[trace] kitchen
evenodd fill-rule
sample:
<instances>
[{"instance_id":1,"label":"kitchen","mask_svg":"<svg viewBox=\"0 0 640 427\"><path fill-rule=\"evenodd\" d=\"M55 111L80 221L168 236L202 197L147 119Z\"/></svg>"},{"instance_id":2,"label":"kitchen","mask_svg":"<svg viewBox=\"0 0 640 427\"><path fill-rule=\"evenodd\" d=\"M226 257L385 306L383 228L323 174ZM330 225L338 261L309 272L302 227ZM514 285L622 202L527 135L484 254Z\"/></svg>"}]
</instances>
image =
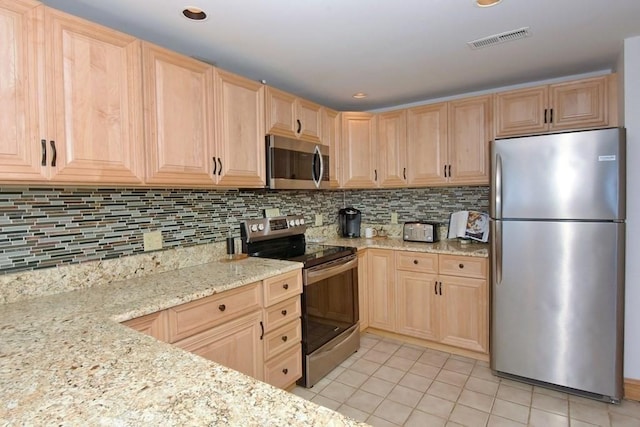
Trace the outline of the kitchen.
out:
<instances>
[{"instance_id":1,"label":"kitchen","mask_svg":"<svg viewBox=\"0 0 640 427\"><path fill-rule=\"evenodd\" d=\"M38 240L43 230L53 230L47 236L55 236L56 231L67 236L61 247L54 247L46 241L33 253L26 252L9 265L5 263L2 268L8 272L74 261L109 258L140 252L142 242L136 232L141 227L162 229L166 247L202 244L223 239L229 227L237 231L238 222L248 216L258 218L265 207L280 207L285 212L310 212L322 214L323 224L335 224L337 212L346 202L362 210L365 218L390 218L380 223L391 222L391 213L397 213L399 222L415 219L419 216L442 221L447 220L450 212L465 209L487 209L488 189L484 187L446 187L393 190L376 190L312 193L287 191L280 193L229 190L212 192L197 190L193 191L133 189L117 190L102 189L98 190L70 189L61 185L52 190L37 187L29 189L3 187L3 195L17 212L35 212L39 219L32 234L20 236L26 229L24 224L16 224L14 233L9 236L10 241ZM624 80L625 105L625 113L629 118L634 110L634 81ZM632 70L636 60L633 39L626 41L624 65L617 70ZM632 159L633 124L627 119L629 154ZM633 205L630 199L628 216L630 231L633 223ZM633 369L633 361L639 358L627 357L625 369ZM98 241L93 250L87 250L87 246L76 246ZM70 222L73 232L59 232ZM633 288L628 278L627 295L632 295ZM73 217L81 216L84 230ZM306 221L314 224L316 217L311 214ZM630 343L639 340L626 339L628 352ZM627 326L627 334L633 334L633 328ZM627 375L628 378L640 378L640 375ZM633 171L629 169L630 183ZM39 257L37 253L49 255ZM103 227L96 232L96 226Z\"/></svg>"}]
</instances>

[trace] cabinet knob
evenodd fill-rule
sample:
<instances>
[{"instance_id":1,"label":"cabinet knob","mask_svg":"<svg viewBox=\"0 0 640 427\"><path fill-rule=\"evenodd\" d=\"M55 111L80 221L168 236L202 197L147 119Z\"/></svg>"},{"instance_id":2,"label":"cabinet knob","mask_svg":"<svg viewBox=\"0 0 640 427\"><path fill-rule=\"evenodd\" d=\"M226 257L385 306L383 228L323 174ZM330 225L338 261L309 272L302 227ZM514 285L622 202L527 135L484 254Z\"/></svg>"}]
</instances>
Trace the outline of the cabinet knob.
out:
<instances>
[{"instance_id":1,"label":"cabinet knob","mask_svg":"<svg viewBox=\"0 0 640 427\"><path fill-rule=\"evenodd\" d=\"M418 260L416 259L414 259L413 262L416 266L418 264Z\"/></svg>"},{"instance_id":2,"label":"cabinet knob","mask_svg":"<svg viewBox=\"0 0 640 427\"><path fill-rule=\"evenodd\" d=\"M287 310L282 310L281 313L284 317L285 316L287 315Z\"/></svg>"},{"instance_id":3,"label":"cabinet knob","mask_svg":"<svg viewBox=\"0 0 640 427\"><path fill-rule=\"evenodd\" d=\"M283 287L286 291L289 287L289 286L286 282L284 285L283 283Z\"/></svg>"},{"instance_id":4,"label":"cabinet knob","mask_svg":"<svg viewBox=\"0 0 640 427\"><path fill-rule=\"evenodd\" d=\"M281 338L283 342L285 342L289 339L288 338L285 334L285 336L282 336Z\"/></svg>"},{"instance_id":5,"label":"cabinet knob","mask_svg":"<svg viewBox=\"0 0 640 427\"><path fill-rule=\"evenodd\" d=\"M286 375L288 374L288 370L289 369L285 368L281 371Z\"/></svg>"},{"instance_id":6,"label":"cabinet knob","mask_svg":"<svg viewBox=\"0 0 640 427\"><path fill-rule=\"evenodd\" d=\"M460 269L463 269L464 268L464 264L460 263L459 266Z\"/></svg>"},{"instance_id":7,"label":"cabinet knob","mask_svg":"<svg viewBox=\"0 0 640 427\"><path fill-rule=\"evenodd\" d=\"M224 312L226 309L226 305L224 304L222 304L218 306L219 310L222 312Z\"/></svg>"}]
</instances>

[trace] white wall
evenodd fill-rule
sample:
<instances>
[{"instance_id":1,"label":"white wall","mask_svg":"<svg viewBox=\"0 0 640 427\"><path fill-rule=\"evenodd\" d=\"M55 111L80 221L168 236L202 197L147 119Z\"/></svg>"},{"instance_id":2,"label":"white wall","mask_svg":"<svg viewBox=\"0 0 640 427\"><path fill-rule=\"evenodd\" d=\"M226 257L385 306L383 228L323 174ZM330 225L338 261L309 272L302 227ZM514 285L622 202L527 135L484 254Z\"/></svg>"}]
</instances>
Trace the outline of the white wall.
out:
<instances>
[{"instance_id":1,"label":"white wall","mask_svg":"<svg viewBox=\"0 0 640 427\"><path fill-rule=\"evenodd\" d=\"M640 237L640 182L640 128L640 37L625 39L621 61L624 65L622 71L624 92L624 124L627 130L627 220L626 271L625 324L624 378L640 379Z\"/></svg>"}]
</instances>

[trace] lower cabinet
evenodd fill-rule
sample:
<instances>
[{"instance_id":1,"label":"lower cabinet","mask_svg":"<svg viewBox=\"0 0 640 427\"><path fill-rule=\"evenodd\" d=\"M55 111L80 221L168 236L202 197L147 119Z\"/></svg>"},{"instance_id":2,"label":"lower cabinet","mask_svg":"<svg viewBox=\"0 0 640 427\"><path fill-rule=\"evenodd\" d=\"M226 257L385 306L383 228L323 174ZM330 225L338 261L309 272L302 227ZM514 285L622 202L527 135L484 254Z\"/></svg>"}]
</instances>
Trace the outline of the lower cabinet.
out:
<instances>
[{"instance_id":1,"label":"lower cabinet","mask_svg":"<svg viewBox=\"0 0 640 427\"><path fill-rule=\"evenodd\" d=\"M168 325L168 320L167 311L165 310L154 313L137 318L132 319L122 324L137 331L153 337L159 340L159 341L168 342L169 338Z\"/></svg>"},{"instance_id":2,"label":"lower cabinet","mask_svg":"<svg viewBox=\"0 0 640 427\"><path fill-rule=\"evenodd\" d=\"M487 273L488 263L487 258L376 249L367 249L368 272L366 285L369 296L369 326L375 328L483 353L488 353L488 292Z\"/></svg>"},{"instance_id":3,"label":"lower cabinet","mask_svg":"<svg viewBox=\"0 0 640 427\"><path fill-rule=\"evenodd\" d=\"M367 287L368 279L368 267L367 258L368 249L361 250L359 249L357 253L358 261L358 300L359 312L360 332L369 327L369 318L368 285Z\"/></svg>"}]
</instances>

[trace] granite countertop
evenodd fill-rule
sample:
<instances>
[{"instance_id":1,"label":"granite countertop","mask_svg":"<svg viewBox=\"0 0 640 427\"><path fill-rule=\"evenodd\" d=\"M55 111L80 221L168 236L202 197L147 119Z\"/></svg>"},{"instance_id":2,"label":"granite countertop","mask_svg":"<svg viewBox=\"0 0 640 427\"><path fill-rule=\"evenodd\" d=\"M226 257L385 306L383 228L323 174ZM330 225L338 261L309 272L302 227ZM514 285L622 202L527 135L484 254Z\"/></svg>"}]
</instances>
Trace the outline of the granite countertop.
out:
<instances>
[{"instance_id":1,"label":"granite countertop","mask_svg":"<svg viewBox=\"0 0 640 427\"><path fill-rule=\"evenodd\" d=\"M332 411L242 374L125 327L120 322L299 268L302 264L283 261L249 258L233 262L215 262L115 283L0 305L0 420L2 425L185 425L302 426L314 425L345 426L364 425Z\"/></svg>"},{"instance_id":2,"label":"granite countertop","mask_svg":"<svg viewBox=\"0 0 640 427\"><path fill-rule=\"evenodd\" d=\"M486 243L475 242L463 244L459 239L447 239L433 243L411 242L405 242L401 237L376 237L368 239L364 238L319 237L321 238L310 238L309 241L313 241L328 245L338 245L355 247L359 249L374 248L399 250L457 255L479 257L483 257L487 258L489 255L489 245Z\"/></svg>"}]
</instances>

